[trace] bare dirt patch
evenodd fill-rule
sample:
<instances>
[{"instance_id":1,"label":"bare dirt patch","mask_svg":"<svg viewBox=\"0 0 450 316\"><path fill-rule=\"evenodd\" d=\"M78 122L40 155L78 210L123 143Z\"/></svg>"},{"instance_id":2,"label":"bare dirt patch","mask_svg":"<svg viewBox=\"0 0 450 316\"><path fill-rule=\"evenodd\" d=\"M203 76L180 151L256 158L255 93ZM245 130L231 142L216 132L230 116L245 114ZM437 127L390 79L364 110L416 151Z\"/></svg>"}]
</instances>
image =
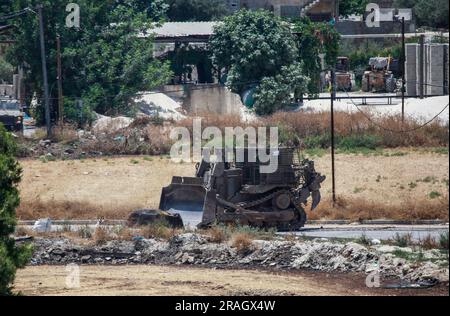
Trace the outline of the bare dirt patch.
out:
<instances>
[{"instance_id":1,"label":"bare dirt patch","mask_svg":"<svg viewBox=\"0 0 450 316\"><path fill-rule=\"evenodd\" d=\"M330 295L448 295L448 288L443 287L421 290L400 290L370 289L365 286L364 277L350 274L336 274L305 272L292 273L246 270L225 270L183 267L152 266L80 266L80 288L71 289L66 286L67 272L65 266L49 266L29 267L18 271L15 284L15 290L29 296L37 295L44 296L62 295L69 296L139 295L143 296L162 295L167 296L176 295L180 296L203 295L215 296L230 295L293 295L306 296L319 295L323 296Z\"/></svg>"},{"instance_id":2,"label":"bare dirt patch","mask_svg":"<svg viewBox=\"0 0 450 316\"><path fill-rule=\"evenodd\" d=\"M17 215L21 219L34 219L44 217L50 217L54 219L95 219L101 217L112 219L125 219L132 210L139 208L154 208L158 207L162 187L170 184L172 176L193 176L195 168L193 163L174 164L168 158L136 156L113 158L42 162L38 160L22 160L23 178L20 188L22 203ZM404 149L392 151L391 155L368 155L338 154L336 159L337 193L343 203L340 207L332 209L329 202L331 194L331 167L329 155L315 157L316 169L327 176L322 189L323 200L318 211L310 212L310 218L342 218L359 219L382 218L407 219L428 219L435 218L448 219L448 190L449 168L448 155ZM402 151L402 155L395 154Z\"/></svg>"}]
</instances>

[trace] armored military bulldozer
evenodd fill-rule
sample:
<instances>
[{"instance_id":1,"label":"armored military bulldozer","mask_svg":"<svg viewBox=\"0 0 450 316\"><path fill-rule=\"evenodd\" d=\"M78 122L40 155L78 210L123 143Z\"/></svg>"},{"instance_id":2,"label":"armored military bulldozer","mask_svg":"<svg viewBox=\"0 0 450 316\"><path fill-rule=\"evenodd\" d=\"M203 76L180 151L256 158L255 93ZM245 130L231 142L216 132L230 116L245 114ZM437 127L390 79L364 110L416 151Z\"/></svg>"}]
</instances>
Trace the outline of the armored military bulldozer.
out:
<instances>
[{"instance_id":1,"label":"armored military bulldozer","mask_svg":"<svg viewBox=\"0 0 450 316\"><path fill-rule=\"evenodd\" d=\"M260 161L258 154L253 159L248 148L244 150L243 161L224 162L225 158L215 162L211 162L204 157L201 163L197 164L195 177L174 177L171 184L162 190L159 209L166 211L184 211L203 212L200 227L207 227L214 223L229 223L253 226L263 228L276 228L280 231L287 231L296 230L304 226L306 219L305 206L309 197L312 197L312 209L316 208L320 201L320 185L326 178L316 172L313 161L294 159L295 152L294 148L281 148L271 153L278 161L278 167L274 173L261 173L261 167L265 164Z\"/></svg>"}]
</instances>

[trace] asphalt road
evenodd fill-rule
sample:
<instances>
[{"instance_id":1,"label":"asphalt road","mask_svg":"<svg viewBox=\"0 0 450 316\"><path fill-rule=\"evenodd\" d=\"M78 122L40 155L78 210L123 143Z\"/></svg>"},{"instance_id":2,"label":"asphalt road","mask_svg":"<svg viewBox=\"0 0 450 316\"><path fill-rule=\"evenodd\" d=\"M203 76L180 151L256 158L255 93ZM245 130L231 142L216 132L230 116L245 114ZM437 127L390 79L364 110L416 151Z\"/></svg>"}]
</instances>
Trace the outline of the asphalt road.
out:
<instances>
[{"instance_id":1,"label":"asphalt road","mask_svg":"<svg viewBox=\"0 0 450 316\"><path fill-rule=\"evenodd\" d=\"M307 225L295 234L297 235L309 237L326 238L350 238L348 239L358 238L365 236L371 239L387 240L396 236L397 234L402 235L410 234L412 240L418 241L426 237L430 236L436 239L442 234L449 231L449 225L320 225Z\"/></svg>"},{"instance_id":2,"label":"asphalt road","mask_svg":"<svg viewBox=\"0 0 450 316\"><path fill-rule=\"evenodd\" d=\"M365 225L357 224L346 224L342 225L336 224L308 224L295 234L299 236L322 238L332 238L355 239L364 236L371 239L387 240L393 238L398 234L403 235L410 234L412 240L418 241L426 237L430 236L436 239L442 234L449 231L449 224L419 225L411 225L369 224ZM51 225L51 231L55 232L60 231L76 231L87 226L93 231L99 225L93 223L96 221L88 221L84 223L68 221L64 224L59 223ZM186 227L195 228L201 219L201 213L197 212L180 212ZM122 222L112 223L107 224L108 227L120 227L126 223ZM30 230L34 227L29 223L20 225ZM291 233L278 233L281 235Z\"/></svg>"}]
</instances>

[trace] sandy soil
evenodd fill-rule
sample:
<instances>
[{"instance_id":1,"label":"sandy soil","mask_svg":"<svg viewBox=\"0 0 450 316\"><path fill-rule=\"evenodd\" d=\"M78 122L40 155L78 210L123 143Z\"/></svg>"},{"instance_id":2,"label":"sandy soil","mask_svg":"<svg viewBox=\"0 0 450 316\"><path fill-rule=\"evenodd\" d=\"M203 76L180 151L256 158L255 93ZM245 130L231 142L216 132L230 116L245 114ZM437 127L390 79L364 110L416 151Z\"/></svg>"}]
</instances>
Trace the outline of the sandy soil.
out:
<instances>
[{"instance_id":1,"label":"sandy soil","mask_svg":"<svg viewBox=\"0 0 450 316\"><path fill-rule=\"evenodd\" d=\"M18 271L15 284L15 290L27 295L51 296L56 295L72 296L83 295L95 296L114 295L125 296L129 295L144 296L160 295L167 296L175 295L179 296L202 295L214 296L231 295L297 295L301 296L322 295L431 295L448 295L448 288L443 287L421 290L398 290L372 289L365 287L365 277L344 274L330 274L313 272L279 273L264 271L242 270L224 270L184 267L138 266L80 266L79 288L70 288L65 284L68 273L65 266L40 266L27 268Z\"/></svg>"},{"instance_id":2,"label":"sandy soil","mask_svg":"<svg viewBox=\"0 0 450 316\"><path fill-rule=\"evenodd\" d=\"M23 179L20 185L21 197L24 203L40 200L46 202L51 201L88 203L106 208L117 209L124 208L128 210L141 207L158 207L162 187L168 185L174 175L191 176L195 169L193 164L175 164L166 158L155 157L148 159L142 157L128 157L66 161L60 161L44 163L38 160L24 160L20 162L23 168ZM370 201L389 204L401 204L412 199L429 199L430 192L435 191L441 194L441 199L448 195L449 162L447 155L407 150L397 150L396 152L408 153L403 156L371 156L338 154L336 159L337 193L341 197L360 198ZM314 158L317 170L326 175L327 179L323 185L322 193L324 200L331 197L331 170L329 154L319 158Z\"/></svg>"}]
</instances>

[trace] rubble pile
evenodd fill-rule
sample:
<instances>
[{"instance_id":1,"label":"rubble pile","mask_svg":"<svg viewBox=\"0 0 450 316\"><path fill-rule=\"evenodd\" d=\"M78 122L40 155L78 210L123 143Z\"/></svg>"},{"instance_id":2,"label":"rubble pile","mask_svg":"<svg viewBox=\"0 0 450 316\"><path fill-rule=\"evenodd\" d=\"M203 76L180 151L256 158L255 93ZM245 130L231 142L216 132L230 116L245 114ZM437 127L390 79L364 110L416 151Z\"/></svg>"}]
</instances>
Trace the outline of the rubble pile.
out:
<instances>
[{"instance_id":1,"label":"rubble pile","mask_svg":"<svg viewBox=\"0 0 450 316\"><path fill-rule=\"evenodd\" d=\"M192 233L188 233L172 237L168 240L136 238L132 241L109 241L101 245L83 245L67 239L35 239L34 255L31 262L32 265L90 264L122 265L129 264L170 264L179 265L184 264L228 268L271 268L281 270L291 270L306 269L330 272L357 272L369 274L374 271L378 271L382 277L402 279L411 282L425 282L429 283L448 282L448 264L438 251L432 250L423 252L423 257L431 259L424 261L412 261L398 257L379 246L367 247L353 242L343 243L332 242L325 240L304 240L290 241L274 240L270 241L254 240L250 248L239 251L227 243L214 243L209 241L207 236ZM389 250L409 252L408 248L398 248Z\"/></svg>"},{"instance_id":2,"label":"rubble pile","mask_svg":"<svg viewBox=\"0 0 450 316\"><path fill-rule=\"evenodd\" d=\"M69 140L65 141L60 141L48 139L35 140L22 138L21 143L19 156L24 157L31 157L38 158L44 161L50 161L58 159L74 159L93 158L102 156L126 154L125 155L141 154L156 155L165 154L169 152L171 144L170 135L169 122L157 117L141 116L134 119L123 117L114 118L103 116L99 116L98 120L95 121L91 130L72 130L73 137Z\"/></svg>"}]
</instances>

